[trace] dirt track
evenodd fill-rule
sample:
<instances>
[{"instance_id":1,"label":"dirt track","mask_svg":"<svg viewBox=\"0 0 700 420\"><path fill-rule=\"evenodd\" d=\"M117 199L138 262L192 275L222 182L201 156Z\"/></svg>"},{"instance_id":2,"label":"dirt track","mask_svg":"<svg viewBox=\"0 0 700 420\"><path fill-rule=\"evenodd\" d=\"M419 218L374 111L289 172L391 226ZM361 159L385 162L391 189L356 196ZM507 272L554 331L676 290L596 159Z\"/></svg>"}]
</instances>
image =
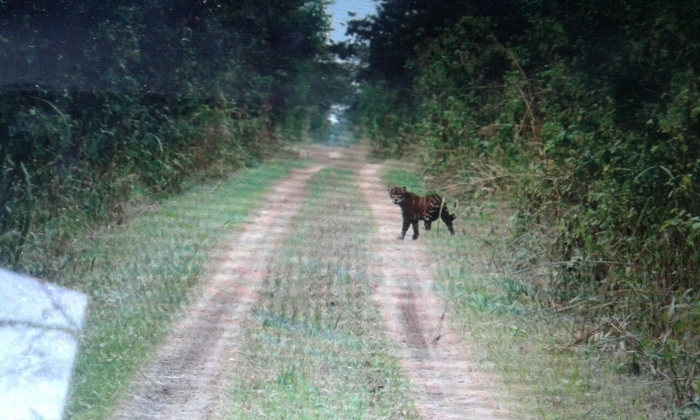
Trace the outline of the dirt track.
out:
<instances>
[{"instance_id":1,"label":"dirt track","mask_svg":"<svg viewBox=\"0 0 700 420\"><path fill-rule=\"evenodd\" d=\"M298 211L303 200L306 182L324 166L337 165L356 170L359 175L360 185L370 206L375 226L375 248L377 257L370 271L380 279L376 299L389 329L388 336L396 341L403 368L410 379L418 410L425 418L436 419L461 418L495 418L496 410L483 389L484 383L474 372L465 355L467 351L449 330L449 320L443 316L444 304L433 294L432 279L425 257L423 241L399 241L395 238L401 224L400 210L390 202L385 188L379 179L380 165L362 164L363 154L355 150L312 148L302 156L314 158L318 164L304 171L297 171L270 191L265 207L232 242L228 250L222 251L218 267L201 287L199 296L186 312L153 362L134 383L130 397L123 401L114 418L121 419L157 418L162 419L197 419L218 418L218 399L225 382L226 365L233 363L243 318L247 316L257 299L256 291L265 275L268 260L283 237L294 213Z\"/></svg>"},{"instance_id":2,"label":"dirt track","mask_svg":"<svg viewBox=\"0 0 700 420\"><path fill-rule=\"evenodd\" d=\"M380 260L373 269L383 280L375 297L389 328L389 334L398 344L402 365L411 382L419 413L428 419L485 419L496 418L496 410L485 389L485 380L476 374L473 365L466 356L468 351L458 340L458 335L451 331L449 318L445 313L445 302L440 301L433 291L433 280L426 257L427 253L423 240L395 240L401 225L400 210L389 199L386 189L379 179L381 165L366 165L360 171L360 182L375 221L375 243Z\"/></svg>"}]
</instances>

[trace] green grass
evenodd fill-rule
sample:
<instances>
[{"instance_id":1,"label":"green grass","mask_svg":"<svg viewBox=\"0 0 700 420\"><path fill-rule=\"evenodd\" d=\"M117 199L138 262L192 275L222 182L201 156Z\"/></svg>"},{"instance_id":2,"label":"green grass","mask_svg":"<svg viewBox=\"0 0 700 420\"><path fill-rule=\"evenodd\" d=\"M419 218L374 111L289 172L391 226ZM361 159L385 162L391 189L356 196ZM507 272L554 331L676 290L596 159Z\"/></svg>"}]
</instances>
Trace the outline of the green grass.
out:
<instances>
[{"instance_id":1,"label":"green grass","mask_svg":"<svg viewBox=\"0 0 700 420\"><path fill-rule=\"evenodd\" d=\"M383 178L388 186L406 186L408 191L412 192L418 195L424 195L428 192L425 188L425 184L422 177L416 173L403 171L395 169L390 169L385 173Z\"/></svg>"},{"instance_id":2,"label":"green grass","mask_svg":"<svg viewBox=\"0 0 700 420\"><path fill-rule=\"evenodd\" d=\"M60 284L86 293L89 297L89 312L79 352L67 414L74 419L105 419L126 391L130 380L148 360L171 326L209 262L210 251L227 236L234 234L260 204L268 186L273 182L287 175L296 164L278 163L241 171L224 181L197 186L182 195L165 200L159 204L141 208L123 226L103 228L72 243L72 250L60 274Z\"/></svg>"},{"instance_id":3,"label":"green grass","mask_svg":"<svg viewBox=\"0 0 700 420\"><path fill-rule=\"evenodd\" d=\"M457 236L429 233L421 236L430 250L430 257L435 263L436 288L449 300L452 319L458 323L480 369L503 382L513 399L503 399L503 405L509 409L515 418L558 419L654 419L669 416L672 402L667 388L645 377L627 375L625 368L592 347L571 345L576 323L566 315L554 313L530 300L517 278L508 275L507 264L510 254L506 247L508 220L506 210L499 209L503 203L488 203L476 214L467 214L455 221ZM418 177L395 170L388 172L384 179L387 184L395 183L397 179L412 180Z\"/></svg>"},{"instance_id":4,"label":"green grass","mask_svg":"<svg viewBox=\"0 0 700 420\"><path fill-rule=\"evenodd\" d=\"M372 299L376 280L366 271L371 251L371 224L366 221L369 210L364 202L352 172L336 169L325 169L310 181L310 189L300 213L292 221L292 229L280 250L271 261L253 317L248 323L244 339L232 375L233 379L226 404L225 417L231 419L267 418L293 419L415 418L416 414L408 395L408 383L381 332L382 320Z\"/></svg>"}]
</instances>

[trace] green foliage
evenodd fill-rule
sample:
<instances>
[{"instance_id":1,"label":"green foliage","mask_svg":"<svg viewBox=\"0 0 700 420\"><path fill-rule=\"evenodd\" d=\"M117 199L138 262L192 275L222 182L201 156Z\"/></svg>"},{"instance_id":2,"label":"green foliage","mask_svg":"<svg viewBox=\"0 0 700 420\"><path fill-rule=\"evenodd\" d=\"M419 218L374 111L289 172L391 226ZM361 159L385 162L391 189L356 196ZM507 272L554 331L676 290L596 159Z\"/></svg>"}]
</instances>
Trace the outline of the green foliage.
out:
<instances>
[{"instance_id":1,"label":"green foliage","mask_svg":"<svg viewBox=\"0 0 700 420\"><path fill-rule=\"evenodd\" d=\"M387 185L394 186L406 186L408 190L418 195L425 195L429 192L425 190L424 181L418 174L397 170L389 170L384 177L386 179Z\"/></svg>"},{"instance_id":2,"label":"green foliage","mask_svg":"<svg viewBox=\"0 0 700 420\"><path fill-rule=\"evenodd\" d=\"M384 157L401 155L405 144L404 134L407 132L405 123L408 118L408 113L399 111L404 108L397 96L384 85L365 85L358 94L357 106L353 111L353 117L355 124L359 126L362 133L369 138L374 154Z\"/></svg>"},{"instance_id":3,"label":"green foliage","mask_svg":"<svg viewBox=\"0 0 700 420\"><path fill-rule=\"evenodd\" d=\"M59 223L79 229L111 220L118 222L123 218L122 204L136 194L166 194L180 191L187 180L197 175L217 176L245 165L255 165L278 148L279 134L293 130L295 139L307 134L309 120L317 125L335 97L317 94L324 89L319 74L333 74L334 68L325 58L325 33L329 28L322 1L283 0L268 4L249 0L236 2L177 0L164 6L158 1L126 1L90 2L41 0L30 2L8 1L0 9L0 59L4 63L0 79L0 265L26 272L32 262L21 259L32 248L55 240L57 252L70 236L46 237L42 232Z\"/></svg>"},{"instance_id":4,"label":"green foliage","mask_svg":"<svg viewBox=\"0 0 700 420\"><path fill-rule=\"evenodd\" d=\"M697 184L700 174L700 52L692 41L700 37L700 7L693 2L583 1L554 2L523 0L510 9L499 7L500 2L441 2L441 6L422 4L414 7L401 0L384 0L378 16L354 23L355 34L369 46L366 95L359 98L360 122L379 150L397 154L419 145L427 159L429 171L457 185L466 185L485 166L501 168L502 173L481 178L508 178L515 183L513 200L519 204L517 235L513 242L515 270L532 270L535 266L550 267L548 281L534 280L526 288L551 305L572 306L589 322L617 336L632 364L671 380L677 405L697 402L700 355L697 334L700 316L693 308L698 298L698 240L700 196ZM428 17L442 23L426 32L421 19ZM382 56L382 52L401 44L400 52ZM610 319L624 320L624 328L611 327ZM382 65L378 58L402 56Z\"/></svg>"}]
</instances>

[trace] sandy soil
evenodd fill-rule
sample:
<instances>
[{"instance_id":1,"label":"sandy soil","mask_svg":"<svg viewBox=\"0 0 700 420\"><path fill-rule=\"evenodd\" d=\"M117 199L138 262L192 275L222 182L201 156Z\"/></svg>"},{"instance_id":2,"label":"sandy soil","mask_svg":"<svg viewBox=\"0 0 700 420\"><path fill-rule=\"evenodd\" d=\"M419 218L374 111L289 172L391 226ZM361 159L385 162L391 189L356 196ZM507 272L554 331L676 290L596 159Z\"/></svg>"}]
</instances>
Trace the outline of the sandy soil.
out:
<instances>
[{"instance_id":1,"label":"sandy soil","mask_svg":"<svg viewBox=\"0 0 700 420\"><path fill-rule=\"evenodd\" d=\"M434 294L423 241L395 240L401 225L400 209L390 202L386 189L379 180L380 165L367 164L362 150L336 149L314 147L303 150L301 157L315 159L318 164L304 171L297 171L271 189L264 208L231 243L229 249L222 252L217 268L202 285L198 297L188 309L152 363L133 384L129 397L123 401L115 415L116 419L198 419L217 418L218 400L226 381L225 372L235 356L238 339L242 334L243 320L257 300L257 291L266 273L267 262L282 239L292 217L301 207L306 183L316 172L329 165L358 170L362 189L371 208L376 227L375 264L370 270L382 280L376 292L376 299L388 326L388 337L396 341L403 368L411 382L418 410L427 419L474 419L497 418L498 410L487 394L487 379L479 375L469 361L468 348L457 340L458 335L451 332L449 319L444 316L444 304Z\"/></svg>"}]
</instances>

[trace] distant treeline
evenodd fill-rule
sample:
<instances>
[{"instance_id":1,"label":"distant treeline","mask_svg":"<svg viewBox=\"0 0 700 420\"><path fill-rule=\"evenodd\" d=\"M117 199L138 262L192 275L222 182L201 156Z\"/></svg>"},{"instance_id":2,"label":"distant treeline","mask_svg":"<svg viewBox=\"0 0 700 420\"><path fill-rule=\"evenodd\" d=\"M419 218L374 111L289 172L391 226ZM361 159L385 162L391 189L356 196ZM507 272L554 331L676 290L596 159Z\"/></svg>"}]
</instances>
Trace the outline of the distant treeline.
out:
<instances>
[{"instance_id":1,"label":"distant treeline","mask_svg":"<svg viewBox=\"0 0 700 420\"><path fill-rule=\"evenodd\" d=\"M73 230L122 217L121 205L135 195L177 191L191 174L222 174L243 165L254 164L275 148L280 138L296 138L324 129L325 113L333 102L342 99L342 76L325 48L328 23L322 0L237 1L151 0L39 0L33 1L7 0L0 5L0 247L0 265L43 276L41 263L24 256L52 248L58 252Z\"/></svg>"},{"instance_id":2,"label":"distant treeline","mask_svg":"<svg viewBox=\"0 0 700 420\"><path fill-rule=\"evenodd\" d=\"M431 173L446 181L438 186L453 194L486 193L500 187L509 189L519 208L513 245L514 269L522 273L548 273L523 283L523 295L574 312L589 331L596 331L597 342L591 337L576 337L621 358L630 373L651 372L672 386L678 406L697 408L700 369L700 95L700 3L691 1L613 0L509 0L431 1L383 0L378 15L350 25L359 42L337 48L338 53L366 58L361 98L355 106L356 117L380 154L420 153Z\"/></svg>"}]
</instances>

